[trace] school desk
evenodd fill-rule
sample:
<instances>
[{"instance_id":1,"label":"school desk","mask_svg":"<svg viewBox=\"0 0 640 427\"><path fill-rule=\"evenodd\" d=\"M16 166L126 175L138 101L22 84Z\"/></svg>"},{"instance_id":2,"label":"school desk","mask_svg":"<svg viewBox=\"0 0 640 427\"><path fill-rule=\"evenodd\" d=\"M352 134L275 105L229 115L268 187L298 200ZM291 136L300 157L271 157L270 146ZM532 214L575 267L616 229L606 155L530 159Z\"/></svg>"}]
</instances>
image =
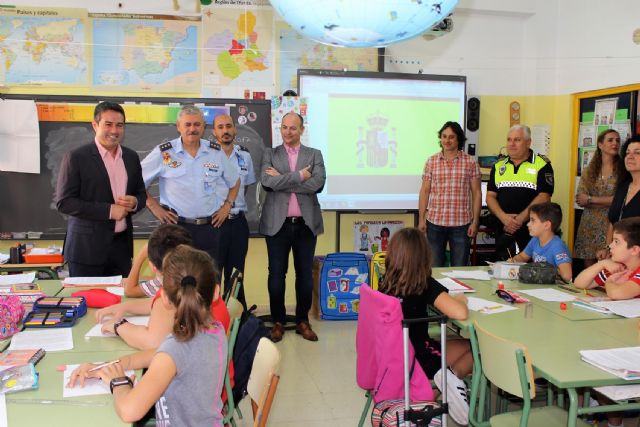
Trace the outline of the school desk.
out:
<instances>
[{"instance_id":1,"label":"school desk","mask_svg":"<svg viewBox=\"0 0 640 427\"><path fill-rule=\"evenodd\" d=\"M578 408L577 388L640 383L640 381L626 381L582 361L578 350L614 348L640 345L640 336L638 332L638 319L624 319L578 309L567 303L567 310L561 310L559 302L547 302L525 295L533 305L532 316L525 317L524 304L516 304L518 309L501 313L485 314L471 311L467 320L453 322L461 328L466 330L476 319L480 325L496 335L524 344L529 350L536 375L544 378L560 389L566 389L569 395L569 427L575 426L576 415L595 411L601 412L602 408ZM498 280L480 281L463 279L463 282L473 287L477 291L467 295L504 303L495 293ZM534 289L553 285L528 285L513 281L503 280L506 289ZM640 409L640 402L624 405L616 405L616 410L625 409ZM472 398L478 395L479 378L474 378L472 390ZM434 269L434 275L437 279L445 269ZM608 329L613 325L618 329L612 334Z\"/></svg>"},{"instance_id":2,"label":"school desk","mask_svg":"<svg viewBox=\"0 0 640 427\"><path fill-rule=\"evenodd\" d=\"M65 263L51 263L31 264L23 263L21 264L0 264L0 273L9 272L19 272L38 271L46 273L49 275L50 279L57 280L59 279L58 273L58 269L62 267Z\"/></svg>"}]
</instances>

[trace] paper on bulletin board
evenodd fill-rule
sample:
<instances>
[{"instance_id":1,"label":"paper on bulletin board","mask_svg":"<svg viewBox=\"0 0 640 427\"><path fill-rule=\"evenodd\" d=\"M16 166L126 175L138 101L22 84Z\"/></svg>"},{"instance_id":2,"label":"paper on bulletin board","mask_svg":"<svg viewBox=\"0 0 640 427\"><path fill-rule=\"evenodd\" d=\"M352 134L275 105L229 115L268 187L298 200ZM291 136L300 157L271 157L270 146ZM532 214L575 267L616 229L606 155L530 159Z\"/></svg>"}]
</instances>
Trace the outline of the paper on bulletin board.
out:
<instances>
[{"instance_id":1,"label":"paper on bulletin board","mask_svg":"<svg viewBox=\"0 0 640 427\"><path fill-rule=\"evenodd\" d=\"M376 252L387 250L388 243L394 233L404 227L404 221L354 221L354 251L371 255Z\"/></svg>"},{"instance_id":2,"label":"paper on bulletin board","mask_svg":"<svg viewBox=\"0 0 640 427\"><path fill-rule=\"evenodd\" d=\"M0 153L0 171L31 173L40 173L40 139L38 115L36 105L33 100L7 100L0 100Z\"/></svg>"},{"instance_id":3,"label":"paper on bulletin board","mask_svg":"<svg viewBox=\"0 0 640 427\"><path fill-rule=\"evenodd\" d=\"M301 143L308 146L309 135L311 130L306 122L307 110L307 100L305 97L289 96L274 96L271 98L272 147L277 147L283 143L280 129L283 117L290 112L294 112L301 115L305 121L305 128L303 133L301 136Z\"/></svg>"},{"instance_id":4,"label":"paper on bulletin board","mask_svg":"<svg viewBox=\"0 0 640 427\"><path fill-rule=\"evenodd\" d=\"M594 125L588 124L580 124L579 131L579 147L591 147L597 145L596 128Z\"/></svg>"},{"instance_id":5,"label":"paper on bulletin board","mask_svg":"<svg viewBox=\"0 0 640 427\"><path fill-rule=\"evenodd\" d=\"M608 98L604 99L596 100L595 104L594 119L594 125L613 125L615 118L618 98Z\"/></svg>"},{"instance_id":6,"label":"paper on bulletin board","mask_svg":"<svg viewBox=\"0 0 640 427\"><path fill-rule=\"evenodd\" d=\"M551 142L550 126L545 124L539 124L533 126L531 130L531 138L532 142L531 147L535 152L545 155L548 155Z\"/></svg>"},{"instance_id":7,"label":"paper on bulletin board","mask_svg":"<svg viewBox=\"0 0 640 427\"><path fill-rule=\"evenodd\" d=\"M582 174L594 156L596 152L596 148L594 147L590 147L592 148L581 148L580 151L580 162L579 173Z\"/></svg>"},{"instance_id":8,"label":"paper on bulletin board","mask_svg":"<svg viewBox=\"0 0 640 427\"><path fill-rule=\"evenodd\" d=\"M615 130L619 133L621 141L621 143L623 143L628 139L630 138L632 133L631 128L630 120L626 120L621 122L615 123L610 127Z\"/></svg>"},{"instance_id":9,"label":"paper on bulletin board","mask_svg":"<svg viewBox=\"0 0 640 427\"><path fill-rule=\"evenodd\" d=\"M575 182L573 199L574 203L574 209L578 209L580 210L584 209L583 207L579 206L576 202L576 197L578 193L579 183L581 178L582 177L578 176L576 177L575 178Z\"/></svg>"}]
</instances>

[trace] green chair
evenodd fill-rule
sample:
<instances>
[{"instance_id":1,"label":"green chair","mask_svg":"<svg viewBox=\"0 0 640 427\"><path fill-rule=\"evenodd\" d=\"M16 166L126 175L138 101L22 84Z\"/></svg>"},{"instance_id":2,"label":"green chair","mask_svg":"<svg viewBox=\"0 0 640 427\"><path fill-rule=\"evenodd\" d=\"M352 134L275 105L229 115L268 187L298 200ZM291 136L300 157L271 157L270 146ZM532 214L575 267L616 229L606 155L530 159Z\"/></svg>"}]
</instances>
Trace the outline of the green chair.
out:
<instances>
[{"instance_id":1,"label":"green chair","mask_svg":"<svg viewBox=\"0 0 640 427\"><path fill-rule=\"evenodd\" d=\"M478 325L477 320L470 329L472 345L477 347L474 353L474 378L472 397L471 424L478 426L507 427L518 426L522 427L529 426L553 427L567 426L568 412L556 406L531 407L531 403L535 396L535 385L531 358L526 347L518 343L510 341L492 334ZM475 403L473 399L480 394L478 407L484 408L487 386L487 381L493 384L500 389L523 399L523 410L498 414L491 417L487 423L475 419ZM578 418L576 426L590 426Z\"/></svg>"},{"instance_id":2,"label":"green chair","mask_svg":"<svg viewBox=\"0 0 640 427\"><path fill-rule=\"evenodd\" d=\"M231 285L227 291L224 296L225 302L228 302L229 298L232 297L237 299L240 290L243 284L243 273L239 270L234 267L230 277Z\"/></svg>"}]
</instances>

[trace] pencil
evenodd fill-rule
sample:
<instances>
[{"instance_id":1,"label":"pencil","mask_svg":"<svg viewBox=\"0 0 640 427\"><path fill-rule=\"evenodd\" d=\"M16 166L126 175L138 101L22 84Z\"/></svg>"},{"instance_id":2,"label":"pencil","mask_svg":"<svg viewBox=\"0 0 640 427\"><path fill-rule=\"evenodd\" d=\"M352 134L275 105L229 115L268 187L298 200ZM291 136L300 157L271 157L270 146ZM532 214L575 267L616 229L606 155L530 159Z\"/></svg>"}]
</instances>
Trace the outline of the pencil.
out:
<instances>
[{"instance_id":1,"label":"pencil","mask_svg":"<svg viewBox=\"0 0 640 427\"><path fill-rule=\"evenodd\" d=\"M119 358L115 360L110 362L103 363L89 370L88 372L92 372L103 368L120 362Z\"/></svg>"}]
</instances>

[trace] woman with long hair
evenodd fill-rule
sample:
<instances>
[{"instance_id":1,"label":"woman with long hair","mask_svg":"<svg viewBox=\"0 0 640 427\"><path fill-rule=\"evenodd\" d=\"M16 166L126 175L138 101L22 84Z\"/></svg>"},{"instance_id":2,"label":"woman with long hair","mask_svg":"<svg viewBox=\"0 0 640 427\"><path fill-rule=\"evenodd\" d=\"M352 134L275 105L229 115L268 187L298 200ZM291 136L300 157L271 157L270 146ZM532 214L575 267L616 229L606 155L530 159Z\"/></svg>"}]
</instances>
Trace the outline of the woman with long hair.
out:
<instances>
[{"instance_id":1,"label":"woman with long hair","mask_svg":"<svg viewBox=\"0 0 640 427\"><path fill-rule=\"evenodd\" d=\"M584 209L581 217L574 249L574 258L584 259L585 268L595 263L597 258L597 251L606 247L606 239L609 222L607 216L608 209L611 205L616 187L622 180L625 175L625 170L623 161L619 154L620 142L620 136L618 132L612 129L608 129L599 134L597 141L597 147L594 156L585 169L580 180L576 197L576 203Z\"/></svg>"}]
</instances>

